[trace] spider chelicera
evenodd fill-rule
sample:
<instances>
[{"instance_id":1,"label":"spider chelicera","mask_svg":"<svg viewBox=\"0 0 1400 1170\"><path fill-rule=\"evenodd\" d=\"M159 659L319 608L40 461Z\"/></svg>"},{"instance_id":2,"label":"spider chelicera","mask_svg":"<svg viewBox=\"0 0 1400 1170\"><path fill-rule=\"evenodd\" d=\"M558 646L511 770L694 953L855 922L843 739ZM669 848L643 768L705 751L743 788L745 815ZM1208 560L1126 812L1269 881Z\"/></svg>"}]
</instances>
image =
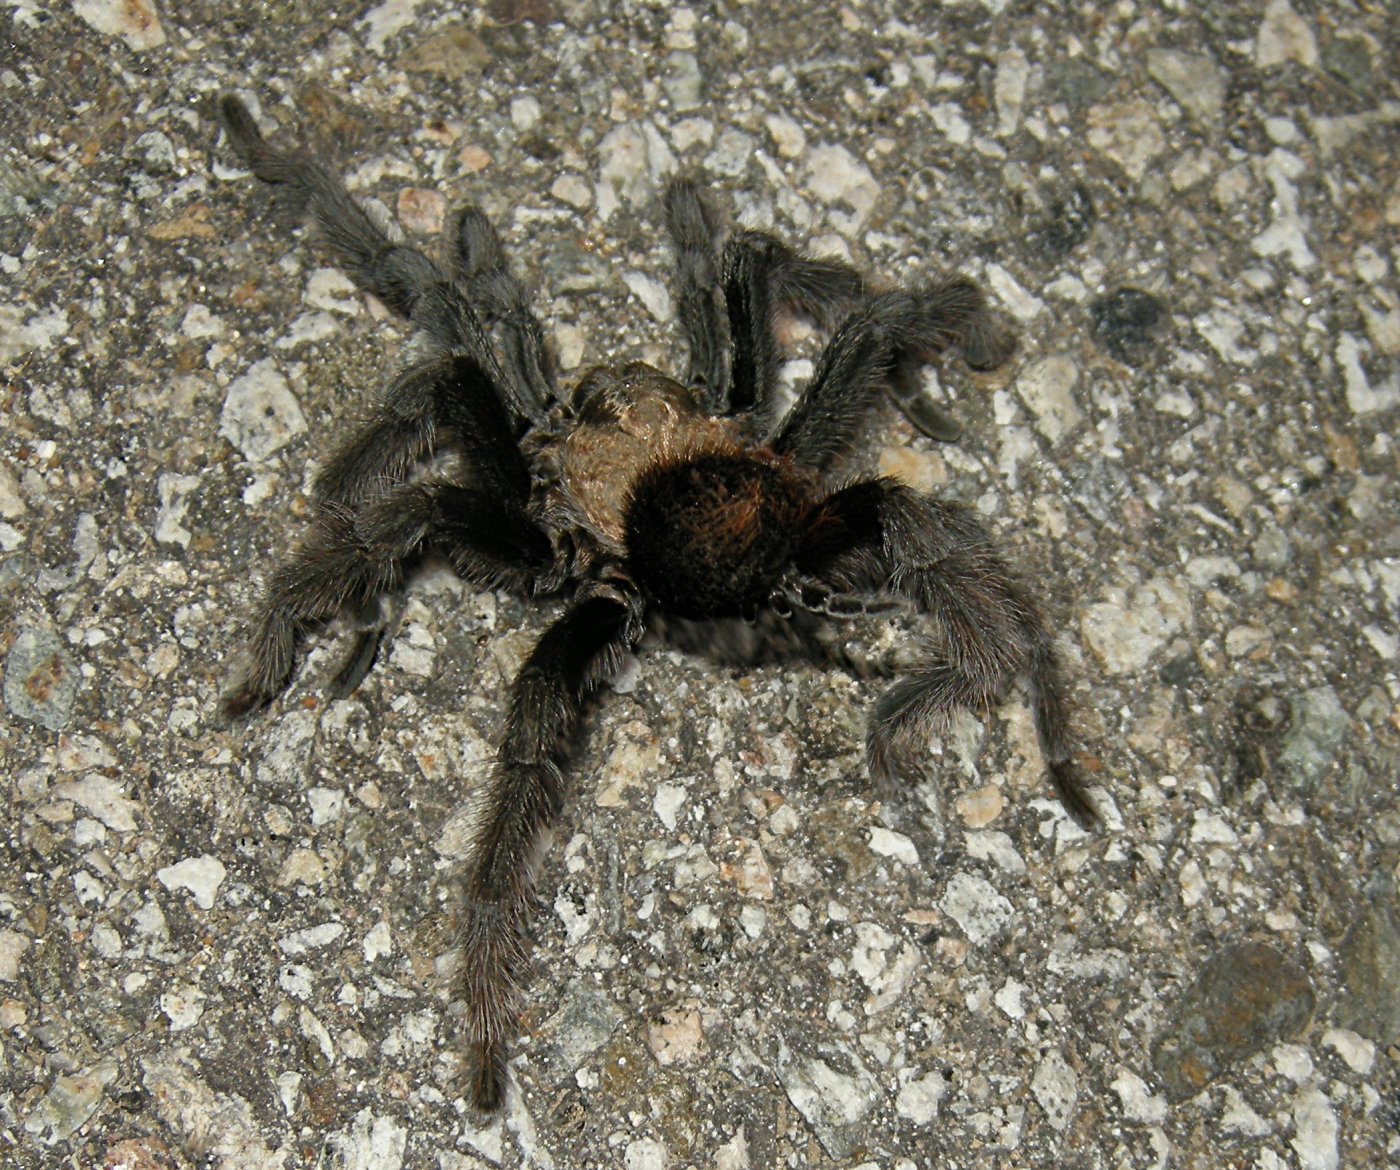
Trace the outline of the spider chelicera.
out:
<instances>
[{"instance_id":1,"label":"spider chelicera","mask_svg":"<svg viewBox=\"0 0 1400 1170\"><path fill-rule=\"evenodd\" d=\"M234 150L253 173L313 220L349 276L413 327L406 363L385 388L368 419L330 458L314 482L314 513L303 543L272 572L223 707L235 717L267 705L289 684L303 636L341 613L369 614L427 552L441 555L474 586L567 599L564 613L540 638L513 683L499 753L480 794L463 906L463 979L472 1102L485 1111L500 1106L506 1082L505 1057L525 976L535 857L566 796L563 770L587 699L652 628L679 646L739 664L797 658L843 662L839 629L853 618L898 607L933 629L874 705L865 742L868 771L880 791L923 778L927 739L955 708L989 708L1017 679L1025 682L1048 774L1069 812L1085 826L1097 819L1072 756L1067 707L1055 646L1040 612L972 512L886 479L843 477L843 466L873 405L887 391L926 432L947 430L942 413L920 398L910 370L953 345L975 369L997 366L1013 348L973 281L954 275L912 289L874 293L847 264L801 256L767 234L741 230L720 247L718 226L694 183L674 181L665 192L665 215L678 260L677 306L689 360L679 381L643 363L593 368L562 396L526 292L508 271L496 232L478 209L460 211L448 256L437 263L353 200L333 173L311 157L270 146L241 100L225 94L219 116ZM809 315L831 334L792 409L781 412L776 316L787 309ZM351 692L371 667L385 627L369 625L332 688L337 696Z\"/></svg>"}]
</instances>

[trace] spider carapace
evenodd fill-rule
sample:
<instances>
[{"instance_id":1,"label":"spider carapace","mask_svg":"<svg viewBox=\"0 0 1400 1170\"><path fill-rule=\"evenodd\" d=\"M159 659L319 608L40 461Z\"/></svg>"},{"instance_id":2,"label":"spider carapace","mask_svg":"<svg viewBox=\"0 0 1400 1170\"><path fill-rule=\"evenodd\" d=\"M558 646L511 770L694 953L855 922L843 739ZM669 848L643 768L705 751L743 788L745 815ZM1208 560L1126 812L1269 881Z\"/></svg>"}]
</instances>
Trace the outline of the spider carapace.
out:
<instances>
[{"instance_id":1,"label":"spider carapace","mask_svg":"<svg viewBox=\"0 0 1400 1170\"><path fill-rule=\"evenodd\" d=\"M1074 762L1057 651L1039 610L973 513L883 478L852 478L844 468L872 406L887 392L930 434L947 429L938 410L920 398L911 370L951 346L976 369L999 365L1013 346L972 280L952 275L906 290L875 292L845 263L801 256L768 234L740 230L725 241L695 184L676 180L665 190L664 212L678 260L677 312L689 359L679 379L640 363L590 370L567 396L560 393L530 298L508 270L497 235L479 210L460 211L445 259L433 260L351 198L335 175L309 155L270 146L241 100L221 98L220 118L234 150L257 177L311 218L347 273L413 327L406 359L360 427L334 452L314 482L315 509L304 541L271 574L223 706L237 716L269 704L290 683L302 638L340 613L369 614L426 553L441 554L474 586L566 599L564 612L540 638L513 683L500 749L479 798L463 908L463 985L473 1104L486 1111L500 1106L527 955L533 867L542 837L562 811L569 743L577 737L583 703L651 629L683 647L741 664L793 659L842 662L840 628L862 615L898 608L928 629L873 707L866 736L866 766L881 791L924 778L928 738L956 707L988 708L1018 680L1025 682L1048 773L1069 812L1088 825L1096 816ZM782 310L806 314L830 336L791 409L782 410L776 319ZM371 667L383 627L363 631L334 690L347 694Z\"/></svg>"}]
</instances>

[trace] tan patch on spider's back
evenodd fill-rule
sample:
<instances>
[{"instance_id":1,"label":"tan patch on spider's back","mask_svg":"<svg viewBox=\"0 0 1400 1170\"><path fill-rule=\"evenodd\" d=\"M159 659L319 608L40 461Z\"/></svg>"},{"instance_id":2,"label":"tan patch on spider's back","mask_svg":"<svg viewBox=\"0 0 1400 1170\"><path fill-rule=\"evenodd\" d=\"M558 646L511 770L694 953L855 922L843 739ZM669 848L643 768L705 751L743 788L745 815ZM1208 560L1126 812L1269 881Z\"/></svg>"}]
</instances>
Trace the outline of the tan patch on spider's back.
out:
<instances>
[{"instance_id":1,"label":"tan patch on spider's back","mask_svg":"<svg viewBox=\"0 0 1400 1170\"><path fill-rule=\"evenodd\" d=\"M705 453L736 453L742 449L734 423L708 415L701 411L688 389L657 371L639 364L628 367L612 385L603 418L581 422L563 443L563 487L577 510L595 533L621 548L625 537L625 515L634 484L647 469L660 463L671 463ZM735 515L735 523L743 524L743 516Z\"/></svg>"}]
</instances>

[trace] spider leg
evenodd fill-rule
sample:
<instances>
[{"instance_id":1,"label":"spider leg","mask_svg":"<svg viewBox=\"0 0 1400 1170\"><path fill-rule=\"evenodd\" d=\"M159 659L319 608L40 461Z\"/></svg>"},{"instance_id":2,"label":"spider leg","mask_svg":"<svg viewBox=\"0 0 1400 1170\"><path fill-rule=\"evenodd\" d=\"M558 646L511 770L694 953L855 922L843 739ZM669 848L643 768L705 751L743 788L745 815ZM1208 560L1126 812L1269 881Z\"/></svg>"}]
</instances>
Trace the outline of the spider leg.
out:
<instances>
[{"instance_id":1,"label":"spider leg","mask_svg":"<svg viewBox=\"0 0 1400 1170\"><path fill-rule=\"evenodd\" d=\"M771 423L779 355L775 331L775 316L781 308L792 307L829 328L841 309L863 296L864 286L859 274L841 262L802 257L777 239L764 233L745 231L730 240L724 251L723 283L732 347L731 382L728 405L730 414L754 410L762 430Z\"/></svg>"},{"instance_id":2,"label":"spider leg","mask_svg":"<svg viewBox=\"0 0 1400 1170\"><path fill-rule=\"evenodd\" d=\"M402 587L406 566L430 547L441 549L460 576L484 588L508 587L525 593L552 566L553 552L549 539L520 506L496 494L439 480L396 485L357 509L322 508L302 546L273 572L266 588L242 662L223 700L224 711L235 718L267 705L291 680L299 644L308 631L350 609L364 611L384 594ZM337 681L337 690L355 675L359 658L367 652L363 635Z\"/></svg>"},{"instance_id":3,"label":"spider leg","mask_svg":"<svg viewBox=\"0 0 1400 1170\"><path fill-rule=\"evenodd\" d=\"M981 290L967 277L953 276L914 292L896 290L872 297L843 322L821 354L816 371L772 440L772 448L819 472L826 472L851 447L880 387L887 386L903 362L934 353L991 328L983 323L986 311Z\"/></svg>"},{"instance_id":4,"label":"spider leg","mask_svg":"<svg viewBox=\"0 0 1400 1170\"><path fill-rule=\"evenodd\" d=\"M689 360L684 382L701 393L704 408L712 414L724 411L728 378L725 353L725 333L718 309L717 296L720 285L716 252L718 228L713 215L692 181L675 179L665 190L664 205L668 230L676 250L677 276L677 311L689 350Z\"/></svg>"},{"instance_id":5,"label":"spider leg","mask_svg":"<svg viewBox=\"0 0 1400 1170\"><path fill-rule=\"evenodd\" d=\"M473 477L493 485L506 496L523 503L529 491L529 471L493 379L473 358L461 354L436 356L406 367L389 385L369 419L331 457L315 478L314 493L320 505L354 507L395 484L405 482L416 462L447 433L469 457Z\"/></svg>"},{"instance_id":6,"label":"spider leg","mask_svg":"<svg viewBox=\"0 0 1400 1170\"><path fill-rule=\"evenodd\" d=\"M305 154L280 150L266 141L243 101L230 93L219 99L219 118L235 152L260 180L274 186L291 210L311 216L346 271L362 289L373 294L401 316L410 319L424 290L446 279L438 266L418 249L390 237L388 226L379 224L349 195L340 179L327 168Z\"/></svg>"},{"instance_id":7,"label":"spider leg","mask_svg":"<svg viewBox=\"0 0 1400 1170\"><path fill-rule=\"evenodd\" d=\"M229 714L240 715L268 703L290 681L297 645L308 629L350 608L365 610L402 584L405 563L430 546L443 550L460 577L486 587L502 586L526 592L551 576L552 543L526 510L531 476L493 382L473 359L456 355L399 381L401 395L387 403L388 420L418 419L425 428L441 427L454 435L465 456L464 483L446 481L396 482L407 469L404 448L375 447L387 424L375 421L351 440L320 475L316 486L322 502L308 539L271 577L241 670L223 703ZM334 691L348 693L370 667L383 627L362 631L350 660L337 679Z\"/></svg>"},{"instance_id":8,"label":"spider leg","mask_svg":"<svg viewBox=\"0 0 1400 1170\"><path fill-rule=\"evenodd\" d=\"M509 271L500 239L491 223L478 208L466 208L458 214L453 261L473 304L479 307L486 317L499 323L503 333L503 363L508 380L522 389L522 399L532 421L540 422L556 396L545 348L543 331L522 286Z\"/></svg>"},{"instance_id":9,"label":"spider leg","mask_svg":"<svg viewBox=\"0 0 1400 1170\"><path fill-rule=\"evenodd\" d=\"M945 653L916 664L877 700L867 734L867 764L878 787L889 788L899 775L918 769L913 760L930 733L957 707L988 708L1020 677L1027 681L1032 715L1050 776L1066 809L1086 828L1099 819L1074 762L1066 699L1057 653L1043 618L976 519L963 507L941 502L886 480L869 480L840 489L822 503L820 520L796 560L799 572L825 582L838 594L869 592L903 598L936 621L944 634Z\"/></svg>"},{"instance_id":10,"label":"spider leg","mask_svg":"<svg viewBox=\"0 0 1400 1170\"><path fill-rule=\"evenodd\" d=\"M497 762L481 798L466 886L463 934L467 1042L473 1067L470 1095L477 1108L491 1112L500 1106L505 1090L505 1044L514 1030L517 1005L527 968L527 921L534 904L532 871L545 834L560 813L564 797L563 769L571 741L578 735L584 698L617 669L622 654L634 646L641 633L641 604L636 595L607 583L584 588L566 613L540 639L513 684L504 737Z\"/></svg>"},{"instance_id":11,"label":"spider leg","mask_svg":"<svg viewBox=\"0 0 1400 1170\"><path fill-rule=\"evenodd\" d=\"M423 252L407 243L392 222L380 223L349 194L340 179L322 164L304 154L280 150L267 142L243 102L230 93L219 100L219 116L233 149L259 180L272 185L293 211L311 216L343 268L361 289L377 297L418 329L417 345L431 356L464 352L492 373L510 409L521 420L537 420L543 413L534 398L538 390L533 381L512 376L516 368L500 371L486 328L470 299L471 289L463 287Z\"/></svg>"}]
</instances>

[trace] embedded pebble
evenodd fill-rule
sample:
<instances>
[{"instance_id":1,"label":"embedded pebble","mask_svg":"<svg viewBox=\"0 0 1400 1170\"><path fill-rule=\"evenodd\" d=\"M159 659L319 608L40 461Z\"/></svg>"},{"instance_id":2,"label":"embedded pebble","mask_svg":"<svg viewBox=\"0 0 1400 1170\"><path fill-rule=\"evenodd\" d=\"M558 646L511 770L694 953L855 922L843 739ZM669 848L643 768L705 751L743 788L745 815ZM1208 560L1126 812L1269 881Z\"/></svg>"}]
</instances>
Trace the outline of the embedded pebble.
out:
<instances>
[{"instance_id":1,"label":"embedded pebble","mask_svg":"<svg viewBox=\"0 0 1400 1170\"><path fill-rule=\"evenodd\" d=\"M828 206L828 214L834 226L845 236L853 236L866 224L882 191L868 167L843 146L824 144L810 148L807 155L806 184L816 198ZM848 208L848 212L839 211L839 207Z\"/></svg>"},{"instance_id":2,"label":"embedded pebble","mask_svg":"<svg viewBox=\"0 0 1400 1170\"><path fill-rule=\"evenodd\" d=\"M1339 1164L1338 1143L1339 1123L1329 1098L1320 1090L1312 1085L1301 1089L1294 1100L1292 1112L1296 1134L1290 1143L1298 1156L1299 1170L1336 1170Z\"/></svg>"},{"instance_id":3,"label":"embedded pebble","mask_svg":"<svg viewBox=\"0 0 1400 1170\"><path fill-rule=\"evenodd\" d=\"M176 1032L188 1029L196 1025L204 1014L205 995L197 986L178 982L170 985L162 993L159 1000L161 1011L168 1020L172 1031Z\"/></svg>"},{"instance_id":4,"label":"embedded pebble","mask_svg":"<svg viewBox=\"0 0 1400 1170\"><path fill-rule=\"evenodd\" d=\"M1274 191L1272 206L1274 220L1265 230L1253 238L1250 245L1254 252L1263 257L1286 255L1295 269L1305 271L1315 266L1316 257L1308 242L1308 227L1300 208L1300 195L1296 183L1307 174L1307 166L1301 157L1291 151L1276 149L1269 154L1264 166L1264 173Z\"/></svg>"},{"instance_id":5,"label":"embedded pebble","mask_svg":"<svg viewBox=\"0 0 1400 1170\"><path fill-rule=\"evenodd\" d=\"M966 845L970 856L977 859L991 861L1006 873L1023 873L1026 869L1026 862L1014 845L1009 835L1000 831L981 831L967 834Z\"/></svg>"},{"instance_id":6,"label":"embedded pebble","mask_svg":"<svg viewBox=\"0 0 1400 1170\"><path fill-rule=\"evenodd\" d=\"M550 191L555 198L579 210L584 210L591 206L593 199L593 190L582 176L575 174L566 174L559 177L551 184Z\"/></svg>"},{"instance_id":7,"label":"embedded pebble","mask_svg":"<svg viewBox=\"0 0 1400 1170\"><path fill-rule=\"evenodd\" d=\"M28 511L28 506L21 493L18 480L12 471L6 466L0 465L0 517L9 520L18 519Z\"/></svg>"},{"instance_id":8,"label":"embedded pebble","mask_svg":"<svg viewBox=\"0 0 1400 1170\"><path fill-rule=\"evenodd\" d=\"M1378 901L1362 911L1345 936L1337 952L1345 993L1333 1013L1338 1023L1382 1045L1400 1045L1400 982L1394 975L1400 968L1400 923L1393 908Z\"/></svg>"},{"instance_id":9,"label":"embedded pebble","mask_svg":"<svg viewBox=\"0 0 1400 1170\"><path fill-rule=\"evenodd\" d=\"M1014 133L1019 128L1030 72L1030 65L1024 54L1015 48L1002 53L998 60L994 82L994 98L997 115L996 136L1006 137Z\"/></svg>"},{"instance_id":10,"label":"embedded pebble","mask_svg":"<svg viewBox=\"0 0 1400 1170\"><path fill-rule=\"evenodd\" d=\"M410 72L438 75L448 80L456 80L481 71L491 60L491 53L476 32L465 24L451 23L440 27L437 31L415 42L398 60L398 66Z\"/></svg>"},{"instance_id":11,"label":"embedded pebble","mask_svg":"<svg viewBox=\"0 0 1400 1170\"><path fill-rule=\"evenodd\" d=\"M807 1122L830 1157L839 1160L845 1159L864 1143L865 1131L861 1123L883 1097L879 1084L854 1052L844 1045L823 1050L826 1057L794 1058L785 1049L780 1051L778 1069L780 1079L790 1101Z\"/></svg>"},{"instance_id":12,"label":"embedded pebble","mask_svg":"<svg viewBox=\"0 0 1400 1170\"><path fill-rule=\"evenodd\" d=\"M747 170L754 155L756 144L753 137L739 130L731 128L724 131L705 160L707 168L721 175L736 177L743 175Z\"/></svg>"},{"instance_id":13,"label":"embedded pebble","mask_svg":"<svg viewBox=\"0 0 1400 1170\"><path fill-rule=\"evenodd\" d=\"M772 874L759 843L755 841L741 842L743 851L737 863L723 863L720 867L720 875L723 880L734 883L743 896L756 899L771 900L775 894Z\"/></svg>"},{"instance_id":14,"label":"embedded pebble","mask_svg":"<svg viewBox=\"0 0 1400 1170\"><path fill-rule=\"evenodd\" d=\"M285 953L291 956L295 956L328 946L337 941L344 933L346 928L342 923L328 922L289 933L278 939L278 946Z\"/></svg>"},{"instance_id":15,"label":"embedded pebble","mask_svg":"<svg viewBox=\"0 0 1400 1170\"><path fill-rule=\"evenodd\" d=\"M623 282L644 306L653 319L662 324L670 323L674 315L670 293L666 285L651 275L635 270L628 270L622 274Z\"/></svg>"},{"instance_id":16,"label":"embedded pebble","mask_svg":"<svg viewBox=\"0 0 1400 1170\"><path fill-rule=\"evenodd\" d=\"M1170 1026L1153 1043L1152 1060L1170 1102L1185 1100L1253 1054L1300 1033L1311 1018L1316 999L1310 980L1300 966L1275 948L1254 942L1228 946L1212 956L1175 1008Z\"/></svg>"},{"instance_id":17,"label":"embedded pebble","mask_svg":"<svg viewBox=\"0 0 1400 1170\"><path fill-rule=\"evenodd\" d=\"M138 826L133 814L140 809L139 803L125 796L120 781L94 772L77 780L64 782L55 786L55 794L78 804L112 830L124 832L134 831Z\"/></svg>"},{"instance_id":18,"label":"embedded pebble","mask_svg":"<svg viewBox=\"0 0 1400 1170\"><path fill-rule=\"evenodd\" d=\"M1159 123L1154 107L1143 99L1137 98L1117 103L1095 106L1087 113L1088 138L1091 145L1116 162L1135 181L1143 178L1153 161L1167 149L1167 142Z\"/></svg>"},{"instance_id":19,"label":"embedded pebble","mask_svg":"<svg viewBox=\"0 0 1400 1170\"><path fill-rule=\"evenodd\" d=\"M607 1044L622 1020L622 1013L607 995L584 980L576 980L566 989L562 1005L551 1019L551 1032L556 1039L561 1063L567 1068L574 1069L585 1063L592 1055Z\"/></svg>"},{"instance_id":20,"label":"embedded pebble","mask_svg":"<svg viewBox=\"0 0 1400 1170\"><path fill-rule=\"evenodd\" d=\"M653 810L668 830L675 830L677 823L677 814L687 798L686 788L675 785L659 784L656 788L652 804Z\"/></svg>"},{"instance_id":21,"label":"embedded pebble","mask_svg":"<svg viewBox=\"0 0 1400 1170\"><path fill-rule=\"evenodd\" d=\"M920 1076L912 1076L902 1080L895 1099L895 1108L898 1115L917 1124L926 1125L934 1121L937 1116L940 1103L948 1091L948 1081L939 1071L935 1070Z\"/></svg>"},{"instance_id":22,"label":"embedded pebble","mask_svg":"<svg viewBox=\"0 0 1400 1170\"><path fill-rule=\"evenodd\" d=\"M170 474L161 474L157 482L157 493L160 503L154 535L157 542L177 544L188 549L192 536L191 531L183 524L194 494L203 482L198 476Z\"/></svg>"},{"instance_id":23,"label":"embedded pebble","mask_svg":"<svg viewBox=\"0 0 1400 1170\"><path fill-rule=\"evenodd\" d=\"M1206 54L1192 54L1170 49L1153 49L1146 54L1147 72L1171 94L1172 98L1200 123L1211 125L1218 121L1224 106L1225 94L1225 75L1214 59Z\"/></svg>"},{"instance_id":24,"label":"embedded pebble","mask_svg":"<svg viewBox=\"0 0 1400 1170\"><path fill-rule=\"evenodd\" d=\"M1339 336L1335 350L1335 357L1342 372L1348 405L1354 414L1362 415L1388 409L1400 401L1400 377L1393 372L1386 383L1378 387L1372 385L1362 361L1363 346L1353 335L1344 332Z\"/></svg>"},{"instance_id":25,"label":"embedded pebble","mask_svg":"<svg viewBox=\"0 0 1400 1170\"><path fill-rule=\"evenodd\" d=\"M447 204L445 196L436 190L419 188L403 188L397 196L396 211L400 223L406 231L427 235L438 235L442 233L446 218Z\"/></svg>"},{"instance_id":26,"label":"embedded pebble","mask_svg":"<svg viewBox=\"0 0 1400 1170\"><path fill-rule=\"evenodd\" d=\"M30 939L17 931L6 929L0 931L0 981L13 983L18 979L21 959L30 945Z\"/></svg>"},{"instance_id":27,"label":"embedded pebble","mask_svg":"<svg viewBox=\"0 0 1400 1170\"><path fill-rule=\"evenodd\" d=\"M331 1164L357 1170L402 1170L409 1134L408 1126L397 1123L393 1117L375 1114L368 1106L356 1114L349 1126L342 1130L331 1133L325 1138Z\"/></svg>"},{"instance_id":28,"label":"embedded pebble","mask_svg":"<svg viewBox=\"0 0 1400 1170\"><path fill-rule=\"evenodd\" d=\"M337 269L319 268L312 272L306 283L303 300L311 306L325 311L347 315L356 315L360 310L362 296L353 281Z\"/></svg>"},{"instance_id":29,"label":"embedded pebble","mask_svg":"<svg viewBox=\"0 0 1400 1170\"><path fill-rule=\"evenodd\" d=\"M24 1129L28 1134L47 1145L52 1145L71 1136L95 1114L103 1098L105 1089L117 1078L118 1066L114 1060L105 1060L90 1068L74 1074L58 1076L47 1093L31 1106L24 1121Z\"/></svg>"},{"instance_id":30,"label":"embedded pebble","mask_svg":"<svg viewBox=\"0 0 1400 1170\"><path fill-rule=\"evenodd\" d=\"M1036 420L1036 428L1049 442L1056 443L1083 420L1083 414L1075 400L1074 391L1079 379L1079 369L1068 354L1051 354L1022 371L1017 380L1017 391Z\"/></svg>"},{"instance_id":31,"label":"embedded pebble","mask_svg":"<svg viewBox=\"0 0 1400 1170\"><path fill-rule=\"evenodd\" d=\"M763 121L773 141L779 156L790 159L800 157L806 148L806 137L799 124L792 119L782 114L768 114Z\"/></svg>"},{"instance_id":32,"label":"embedded pebble","mask_svg":"<svg viewBox=\"0 0 1400 1170\"><path fill-rule=\"evenodd\" d=\"M45 348L65 334L69 327L67 315L59 310L40 313L25 320L25 311L20 305L0 304L0 365L7 365L32 350Z\"/></svg>"},{"instance_id":33,"label":"embedded pebble","mask_svg":"<svg viewBox=\"0 0 1400 1170\"><path fill-rule=\"evenodd\" d=\"M220 417L219 432L252 463L265 460L307 429L306 421L286 379L271 359L263 359L253 364L246 373L230 384Z\"/></svg>"},{"instance_id":34,"label":"embedded pebble","mask_svg":"<svg viewBox=\"0 0 1400 1170\"><path fill-rule=\"evenodd\" d=\"M1086 643L1105 668L1116 675L1141 670L1169 640L1189 625L1192 613L1189 596L1173 582L1157 577L1130 592L1114 590L1106 601L1087 606L1081 615L1081 629Z\"/></svg>"},{"instance_id":35,"label":"embedded pebble","mask_svg":"<svg viewBox=\"0 0 1400 1170\"><path fill-rule=\"evenodd\" d=\"M702 1022L700 1012L692 1008L673 1008L664 1010L648 1023L646 1032L648 1046L659 1064L665 1066L688 1062L700 1054L703 1047Z\"/></svg>"},{"instance_id":36,"label":"embedded pebble","mask_svg":"<svg viewBox=\"0 0 1400 1170\"><path fill-rule=\"evenodd\" d=\"M1291 60L1308 67L1316 65L1318 58L1316 40L1308 23L1294 11L1288 0L1269 0L1256 38L1255 61L1262 68L1272 68Z\"/></svg>"},{"instance_id":37,"label":"embedded pebble","mask_svg":"<svg viewBox=\"0 0 1400 1170\"><path fill-rule=\"evenodd\" d=\"M1006 806L1001 787L992 783L974 791L961 794L955 802L955 808L965 824L970 828L982 828L996 819Z\"/></svg>"},{"instance_id":38,"label":"embedded pebble","mask_svg":"<svg viewBox=\"0 0 1400 1170\"><path fill-rule=\"evenodd\" d=\"M598 182L595 186L595 201L600 221L606 223L622 204L639 205L653 199L664 177L676 169L676 159L655 127L649 122L629 122L615 128L603 138L598 147L600 162Z\"/></svg>"},{"instance_id":39,"label":"embedded pebble","mask_svg":"<svg viewBox=\"0 0 1400 1170\"><path fill-rule=\"evenodd\" d=\"M1278 759L1280 771L1297 786L1310 790L1327 774L1348 735L1351 725L1351 719L1332 687L1320 687L1299 694L1291 700L1292 723L1284 737Z\"/></svg>"},{"instance_id":40,"label":"embedded pebble","mask_svg":"<svg viewBox=\"0 0 1400 1170\"><path fill-rule=\"evenodd\" d=\"M919 866L919 854L912 840L905 835L874 825L870 830L869 844L872 851L882 856L893 858L908 866L915 867Z\"/></svg>"},{"instance_id":41,"label":"embedded pebble","mask_svg":"<svg viewBox=\"0 0 1400 1170\"><path fill-rule=\"evenodd\" d=\"M71 718L79 684L78 667L58 637L51 631L32 627L22 629L10 648L5 661L4 696L7 707L15 716L37 723L51 731L58 731L67 726Z\"/></svg>"},{"instance_id":42,"label":"embedded pebble","mask_svg":"<svg viewBox=\"0 0 1400 1170\"><path fill-rule=\"evenodd\" d=\"M662 84L674 110L679 114L700 108L703 103L703 80L698 61L694 53L676 52L668 57L662 77Z\"/></svg>"},{"instance_id":43,"label":"embedded pebble","mask_svg":"<svg viewBox=\"0 0 1400 1170\"><path fill-rule=\"evenodd\" d=\"M1330 1028L1322 1035L1322 1041L1325 1046L1332 1048L1353 1071L1365 1075L1371 1073L1376 1053L1376 1045L1358 1034L1346 1029Z\"/></svg>"},{"instance_id":44,"label":"embedded pebble","mask_svg":"<svg viewBox=\"0 0 1400 1170\"><path fill-rule=\"evenodd\" d=\"M623 1170L667 1170L668 1162L665 1146L659 1141L649 1138L643 1138L629 1142L623 1156Z\"/></svg>"},{"instance_id":45,"label":"embedded pebble","mask_svg":"<svg viewBox=\"0 0 1400 1170\"><path fill-rule=\"evenodd\" d=\"M130 49L138 52L157 47L165 43L166 38L158 14L150 0L74 0L73 12L100 33L121 38Z\"/></svg>"},{"instance_id":46,"label":"embedded pebble","mask_svg":"<svg viewBox=\"0 0 1400 1170\"><path fill-rule=\"evenodd\" d=\"M978 875L959 873L951 879L939 904L940 908L957 923L969 941L977 947L992 941L1010 926L1015 917L1015 908L986 879Z\"/></svg>"},{"instance_id":47,"label":"embedded pebble","mask_svg":"<svg viewBox=\"0 0 1400 1170\"><path fill-rule=\"evenodd\" d=\"M223 862L208 854L189 858L174 865L157 870L156 876L170 891L187 890L193 895L196 905L205 910L212 909L220 886L226 877L227 872Z\"/></svg>"},{"instance_id":48,"label":"embedded pebble","mask_svg":"<svg viewBox=\"0 0 1400 1170\"><path fill-rule=\"evenodd\" d=\"M1032 1093L1045 1112L1050 1125L1058 1131L1064 1132L1071 1122L1078 1099L1079 1089L1078 1077L1073 1068L1058 1049L1052 1049L1045 1054L1032 1077L1031 1088Z\"/></svg>"}]
</instances>

